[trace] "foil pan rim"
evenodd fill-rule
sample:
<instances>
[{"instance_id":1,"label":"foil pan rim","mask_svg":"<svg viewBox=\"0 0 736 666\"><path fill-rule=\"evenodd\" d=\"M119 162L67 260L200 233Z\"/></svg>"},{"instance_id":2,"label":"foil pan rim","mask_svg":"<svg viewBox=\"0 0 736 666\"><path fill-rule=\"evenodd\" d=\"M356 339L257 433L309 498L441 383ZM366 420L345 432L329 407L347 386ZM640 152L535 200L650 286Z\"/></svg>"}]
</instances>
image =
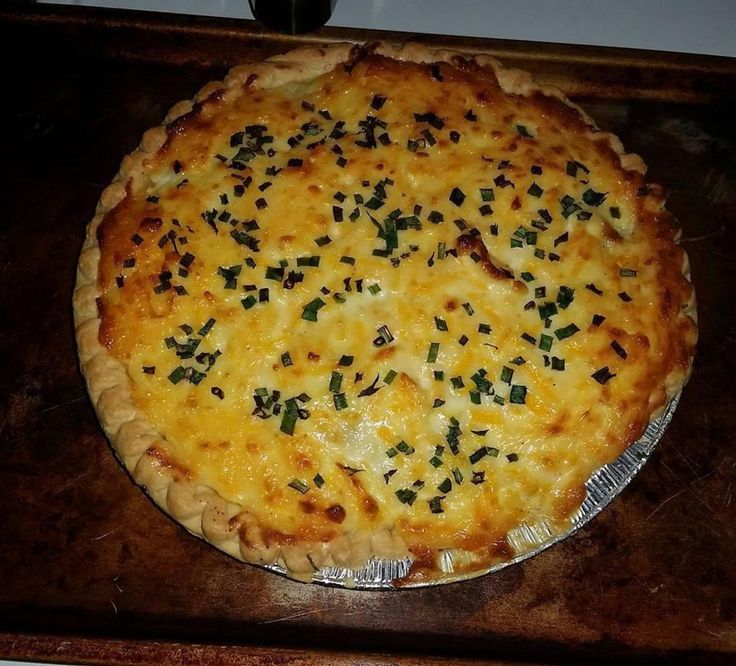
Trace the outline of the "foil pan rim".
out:
<instances>
[{"instance_id":1,"label":"foil pan rim","mask_svg":"<svg viewBox=\"0 0 736 666\"><path fill-rule=\"evenodd\" d=\"M569 529L556 533L543 522L531 525L523 524L509 533L509 538L518 553L514 558L493 565L487 568L466 573L453 574L453 554L449 551L444 551L441 562L445 575L432 580L404 584L397 586L392 583L408 574L411 563L409 558L397 560L371 558L365 567L358 570L336 567L327 567L315 572L311 583L328 586L360 590L415 589L453 583L491 574L533 557L576 533L593 519L617 497L633 479L648 460L672 419L681 396L679 392L670 401L661 416L649 424L641 438L627 448L616 460L603 466L593 473L586 483L586 496L578 511L571 517ZM288 570L279 562L259 567L288 577Z\"/></svg>"}]
</instances>

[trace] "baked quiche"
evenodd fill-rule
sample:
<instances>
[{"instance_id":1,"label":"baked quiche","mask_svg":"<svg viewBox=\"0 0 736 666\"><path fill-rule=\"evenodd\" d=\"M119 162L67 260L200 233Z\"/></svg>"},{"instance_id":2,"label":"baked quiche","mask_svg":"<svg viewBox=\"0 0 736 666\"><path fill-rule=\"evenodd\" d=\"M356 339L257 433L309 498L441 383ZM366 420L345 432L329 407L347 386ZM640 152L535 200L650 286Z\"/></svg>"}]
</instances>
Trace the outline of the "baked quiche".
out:
<instances>
[{"instance_id":1,"label":"baked quiche","mask_svg":"<svg viewBox=\"0 0 736 666\"><path fill-rule=\"evenodd\" d=\"M536 85L527 73L504 68L490 57L383 44L302 48L260 63L240 66L171 109L163 124L147 132L103 193L80 255L74 307L81 366L99 419L121 461L157 504L190 531L242 561L280 565L304 580L325 567L362 568L371 558L410 559L407 582L442 580L485 570L518 555L508 535L522 526L543 525L553 534L564 531L585 497L585 480L636 441L686 382L698 333L688 265L660 187L646 184L644 164L558 91ZM439 565L446 552L455 555L451 577Z\"/></svg>"}]
</instances>

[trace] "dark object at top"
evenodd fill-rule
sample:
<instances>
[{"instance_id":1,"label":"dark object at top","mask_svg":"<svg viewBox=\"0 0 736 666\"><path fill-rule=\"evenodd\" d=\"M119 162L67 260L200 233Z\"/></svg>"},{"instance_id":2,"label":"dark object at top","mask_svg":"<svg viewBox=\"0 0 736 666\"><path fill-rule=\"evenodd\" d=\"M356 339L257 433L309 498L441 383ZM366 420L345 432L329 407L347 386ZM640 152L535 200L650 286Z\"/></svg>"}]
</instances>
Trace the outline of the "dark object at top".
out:
<instances>
[{"instance_id":1,"label":"dark object at top","mask_svg":"<svg viewBox=\"0 0 736 666\"><path fill-rule=\"evenodd\" d=\"M304 33L319 29L330 19L336 0L249 0L250 6L255 18L271 29L288 34L295 34Z\"/></svg>"}]
</instances>

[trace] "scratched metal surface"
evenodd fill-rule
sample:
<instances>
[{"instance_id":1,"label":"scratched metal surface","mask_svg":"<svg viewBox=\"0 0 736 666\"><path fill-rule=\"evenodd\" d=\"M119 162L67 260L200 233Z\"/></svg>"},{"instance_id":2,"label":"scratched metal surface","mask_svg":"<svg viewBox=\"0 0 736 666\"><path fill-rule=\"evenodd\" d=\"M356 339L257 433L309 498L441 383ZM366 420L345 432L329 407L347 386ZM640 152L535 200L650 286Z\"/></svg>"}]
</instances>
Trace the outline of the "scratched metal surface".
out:
<instances>
[{"instance_id":1,"label":"scratched metal surface","mask_svg":"<svg viewBox=\"0 0 736 666\"><path fill-rule=\"evenodd\" d=\"M628 148L646 156L652 178L671 187L670 208L680 219L698 293L701 337L694 372L673 420L649 462L621 496L583 530L535 558L486 577L437 588L369 593L301 584L237 562L187 534L155 508L121 471L101 434L77 369L69 305L77 253L100 191L145 129L158 122L172 102L187 96L238 60L285 50L297 42L262 34L250 24L58 11L54 15L32 8L1 11L4 102L0 107L6 170L0 182L0 349L4 350L0 385L0 629L0 657L38 632L46 632L70 660L78 643L80 659L98 662L122 660L139 663L167 663L176 648L162 643L156 657L134 646L153 640L339 649L355 655L368 651L566 662L571 660L618 663L624 658L668 659L682 663L733 663L736 658L736 505L733 501L736 473L734 391L736 332L736 254L731 239L736 221L736 132L732 121L736 71L733 61L668 57L454 38L454 43L468 49L487 48L564 87L607 129L619 134ZM364 32L329 30L307 39L376 38ZM115 638L91 656L75 636Z\"/></svg>"}]
</instances>

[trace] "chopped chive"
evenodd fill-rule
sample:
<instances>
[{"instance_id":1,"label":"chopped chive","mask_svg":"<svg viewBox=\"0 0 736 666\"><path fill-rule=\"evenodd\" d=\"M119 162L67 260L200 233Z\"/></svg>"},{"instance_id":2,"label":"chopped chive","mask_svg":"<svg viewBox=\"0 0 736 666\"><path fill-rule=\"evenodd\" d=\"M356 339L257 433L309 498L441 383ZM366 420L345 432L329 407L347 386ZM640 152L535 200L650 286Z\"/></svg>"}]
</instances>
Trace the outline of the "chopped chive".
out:
<instances>
[{"instance_id":1,"label":"chopped chive","mask_svg":"<svg viewBox=\"0 0 736 666\"><path fill-rule=\"evenodd\" d=\"M412 505L416 498L417 493L407 488L402 489L398 490L394 493L400 501L405 504Z\"/></svg>"},{"instance_id":2,"label":"chopped chive","mask_svg":"<svg viewBox=\"0 0 736 666\"><path fill-rule=\"evenodd\" d=\"M388 327L389 326L383 325L376 330L380 334L373 341L374 346L382 346L391 342L395 339Z\"/></svg>"},{"instance_id":3,"label":"chopped chive","mask_svg":"<svg viewBox=\"0 0 736 666\"><path fill-rule=\"evenodd\" d=\"M613 340L610 345L617 355L621 358L626 359L628 355L625 349L615 340Z\"/></svg>"},{"instance_id":4,"label":"chopped chive","mask_svg":"<svg viewBox=\"0 0 736 666\"><path fill-rule=\"evenodd\" d=\"M346 396L345 397L345 393L335 393L333 397L334 405L336 410L339 411L348 407Z\"/></svg>"},{"instance_id":5,"label":"chopped chive","mask_svg":"<svg viewBox=\"0 0 736 666\"><path fill-rule=\"evenodd\" d=\"M376 196L372 196L365 204L365 207L371 210L377 210L383 206L385 202Z\"/></svg>"},{"instance_id":6,"label":"chopped chive","mask_svg":"<svg viewBox=\"0 0 736 666\"><path fill-rule=\"evenodd\" d=\"M435 455L429 461L429 462L433 467L437 468L443 464L443 462L439 457Z\"/></svg>"},{"instance_id":7,"label":"chopped chive","mask_svg":"<svg viewBox=\"0 0 736 666\"><path fill-rule=\"evenodd\" d=\"M493 188L480 188L481 198L483 202L490 202L495 201L495 196Z\"/></svg>"},{"instance_id":8,"label":"chopped chive","mask_svg":"<svg viewBox=\"0 0 736 666\"><path fill-rule=\"evenodd\" d=\"M284 267L277 267L267 266L265 274L265 279L280 281L282 281L284 276Z\"/></svg>"},{"instance_id":9,"label":"chopped chive","mask_svg":"<svg viewBox=\"0 0 736 666\"><path fill-rule=\"evenodd\" d=\"M387 97L381 94L374 94L370 104L371 108L375 110L380 110L383 106L387 100Z\"/></svg>"},{"instance_id":10,"label":"chopped chive","mask_svg":"<svg viewBox=\"0 0 736 666\"><path fill-rule=\"evenodd\" d=\"M449 493L452 488L452 482L450 478L445 478L436 488L442 493Z\"/></svg>"},{"instance_id":11,"label":"chopped chive","mask_svg":"<svg viewBox=\"0 0 736 666\"><path fill-rule=\"evenodd\" d=\"M340 372L332 371L330 380L329 385L329 389L332 393L336 393L340 392L343 376Z\"/></svg>"},{"instance_id":12,"label":"chopped chive","mask_svg":"<svg viewBox=\"0 0 736 666\"><path fill-rule=\"evenodd\" d=\"M313 477L313 481L316 487L318 488L322 488L325 482L323 477L319 473Z\"/></svg>"},{"instance_id":13,"label":"chopped chive","mask_svg":"<svg viewBox=\"0 0 736 666\"><path fill-rule=\"evenodd\" d=\"M592 320L592 324L597 327L598 327L605 321L606 317L599 314L594 314Z\"/></svg>"},{"instance_id":14,"label":"chopped chive","mask_svg":"<svg viewBox=\"0 0 736 666\"><path fill-rule=\"evenodd\" d=\"M513 385L510 392L509 397L509 402L517 404L525 404L527 392L526 386L520 385Z\"/></svg>"},{"instance_id":15,"label":"chopped chive","mask_svg":"<svg viewBox=\"0 0 736 666\"><path fill-rule=\"evenodd\" d=\"M354 357L351 355L342 355L339 360L338 363L339 366L348 367L353 364Z\"/></svg>"},{"instance_id":16,"label":"chopped chive","mask_svg":"<svg viewBox=\"0 0 736 666\"><path fill-rule=\"evenodd\" d=\"M317 313L326 303L320 298L316 298L311 301L305 306L304 306L301 318L310 321L317 321L318 319Z\"/></svg>"},{"instance_id":17,"label":"chopped chive","mask_svg":"<svg viewBox=\"0 0 736 666\"><path fill-rule=\"evenodd\" d=\"M591 206L598 207L605 199L608 193L601 193L589 188L583 193L582 198L585 203Z\"/></svg>"},{"instance_id":18,"label":"chopped chive","mask_svg":"<svg viewBox=\"0 0 736 666\"><path fill-rule=\"evenodd\" d=\"M324 246L330 243L332 239L327 235L326 235L316 238L314 242L320 247Z\"/></svg>"},{"instance_id":19,"label":"chopped chive","mask_svg":"<svg viewBox=\"0 0 736 666\"><path fill-rule=\"evenodd\" d=\"M449 199L452 203L459 207L462 205L466 197L463 191L459 187L454 187L450 195Z\"/></svg>"},{"instance_id":20,"label":"chopped chive","mask_svg":"<svg viewBox=\"0 0 736 666\"><path fill-rule=\"evenodd\" d=\"M186 369L180 365L170 373L168 377L172 384L176 384L183 379L186 373Z\"/></svg>"},{"instance_id":21,"label":"chopped chive","mask_svg":"<svg viewBox=\"0 0 736 666\"><path fill-rule=\"evenodd\" d=\"M429 500L428 499L428 503L431 513L435 514L439 514L444 512L441 503L445 498L444 496L436 496Z\"/></svg>"},{"instance_id":22,"label":"chopped chive","mask_svg":"<svg viewBox=\"0 0 736 666\"><path fill-rule=\"evenodd\" d=\"M313 255L311 256L297 257L297 266L301 266L318 267L320 264L320 255Z\"/></svg>"},{"instance_id":23,"label":"chopped chive","mask_svg":"<svg viewBox=\"0 0 736 666\"><path fill-rule=\"evenodd\" d=\"M213 318L209 318L208 320L198 332L198 335L203 337L207 335L217 321Z\"/></svg>"},{"instance_id":24,"label":"chopped chive","mask_svg":"<svg viewBox=\"0 0 736 666\"><path fill-rule=\"evenodd\" d=\"M527 192L530 195L536 198L540 198L543 193L543 189L534 182L528 189Z\"/></svg>"},{"instance_id":25,"label":"chopped chive","mask_svg":"<svg viewBox=\"0 0 736 666\"><path fill-rule=\"evenodd\" d=\"M474 465L478 462L483 458L488 455L489 451L489 447L483 446L470 455L469 458L470 463Z\"/></svg>"},{"instance_id":26,"label":"chopped chive","mask_svg":"<svg viewBox=\"0 0 736 666\"><path fill-rule=\"evenodd\" d=\"M287 485L302 494L307 493L309 489L308 485L303 481L298 479L294 479Z\"/></svg>"},{"instance_id":27,"label":"chopped chive","mask_svg":"<svg viewBox=\"0 0 736 666\"><path fill-rule=\"evenodd\" d=\"M378 392L382 387L375 386L377 383L380 377L381 376L377 374L375 378L371 384L367 387L358 393L358 397L364 397L372 395ZM356 375L356 382L357 380L357 373Z\"/></svg>"},{"instance_id":28,"label":"chopped chive","mask_svg":"<svg viewBox=\"0 0 736 666\"><path fill-rule=\"evenodd\" d=\"M514 371L513 369L506 367L508 366L503 366L501 374L501 381L507 384L510 384L513 377Z\"/></svg>"},{"instance_id":29,"label":"chopped chive","mask_svg":"<svg viewBox=\"0 0 736 666\"><path fill-rule=\"evenodd\" d=\"M415 448L413 447L403 440L394 446L397 450L405 455L410 455L415 452Z\"/></svg>"},{"instance_id":30,"label":"chopped chive","mask_svg":"<svg viewBox=\"0 0 736 666\"><path fill-rule=\"evenodd\" d=\"M548 302L539 305L538 310L539 315L540 319L544 320L549 318L557 314L558 310L556 304L552 302Z\"/></svg>"},{"instance_id":31,"label":"chopped chive","mask_svg":"<svg viewBox=\"0 0 736 666\"><path fill-rule=\"evenodd\" d=\"M283 415L280 427L281 432L283 432L288 435L293 435L295 425L299 417L297 410L292 410L287 408L283 411Z\"/></svg>"},{"instance_id":32,"label":"chopped chive","mask_svg":"<svg viewBox=\"0 0 736 666\"><path fill-rule=\"evenodd\" d=\"M599 384L604 385L611 379L617 375L610 372L608 366L606 366L601 368L591 375L592 378L596 380Z\"/></svg>"},{"instance_id":33,"label":"chopped chive","mask_svg":"<svg viewBox=\"0 0 736 666\"><path fill-rule=\"evenodd\" d=\"M448 329L447 324L445 320L439 317L435 316L434 319L437 330L442 331L448 331Z\"/></svg>"},{"instance_id":34,"label":"chopped chive","mask_svg":"<svg viewBox=\"0 0 736 666\"><path fill-rule=\"evenodd\" d=\"M437 211L433 210L428 214L428 219L431 223L436 224L443 222L444 218L443 214Z\"/></svg>"},{"instance_id":35,"label":"chopped chive","mask_svg":"<svg viewBox=\"0 0 736 666\"><path fill-rule=\"evenodd\" d=\"M513 182L507 179L503 173L493 179L494 184L502 189L506 187L510 186L515 188ZM499 167L500 169L500 164Z\"/></svg>"},{"instance_id":36,"label":"chopped chive","mask_svg":"<svg viewBox=\"0 0 736 666\"><path fill-rule=\"evenodd\" d=\"M551 366L552 370L559 371L565 371L565 360L557 357L553 356L551 360Z\"/></svg>"},{"instance_id":37,"label":"chopped chive","mask_svg":"<svg viewBox=\"0 0 736 666\"><path fill-rule=\"evenodd\" d=\"M430 345L426 361L428 363L435 363L437 359L440 345L440 343L436 342L432 342Z\"/></svg>"},{"instance_id":38,"label":"chopped chive","mask_svg":"<svg viewBox=\"0 0 736 666\"><path fill-rule=\"evenodd\" d=\"M562 340L566 338L570 337L580 330L574 323L554 331L555 335L558 340Z\"/></svg>"},{"instance_id":39,"label":"chopped chive","mask_svg":"<svg viewBox=\"0 0 736 666\"><path fill-rule=\"evenodd\" d=\"M556 300L557 303L561 309L567 309L574 299L574 289L571 288L564 285L560 286Z\"/></svg>"}]
</instances>

